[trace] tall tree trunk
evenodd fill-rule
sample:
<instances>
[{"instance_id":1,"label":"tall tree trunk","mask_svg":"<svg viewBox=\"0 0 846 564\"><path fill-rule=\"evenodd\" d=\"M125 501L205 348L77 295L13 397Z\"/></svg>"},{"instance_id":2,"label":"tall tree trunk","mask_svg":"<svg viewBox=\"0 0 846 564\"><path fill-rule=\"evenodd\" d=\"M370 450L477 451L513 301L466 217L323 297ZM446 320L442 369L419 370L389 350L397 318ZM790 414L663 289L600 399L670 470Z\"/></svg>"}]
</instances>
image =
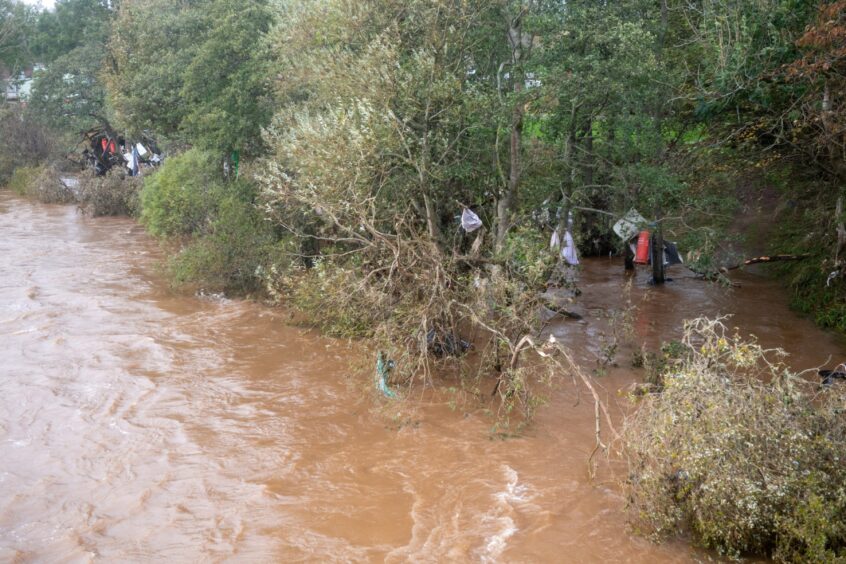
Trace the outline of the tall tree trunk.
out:
<instances>
[{"instance_id":1,"label":"tall tree trunk","mask_svg":"<svg viewBox=\"0 0 846 564\"><path fill-rule=\"evenodd\" d=\"M498 203L497 210L497 222L496 245L497 251L501 250L507 233L512 226L513 218L518 202L518 194L521 177L522 165L521 152L522 148L523 110L522 104L518 99L512 111L509 151L509 174L507 186L504 194ZM515 78L514 93L518 95L522 90L522 82Z\"/></svg>"},{"instance_id":2,"label":"tall tree trunk","mask_svg":"<svg viewBox=\"0 0 846 564\"><path fill-rule=\"evenodd\" d=\"M584 180L584 185L589 186L594 185L595 158L594 151L592 130L593 126L592 119L588 119L583 134L584 161L582 165L582 172Z\"/></svg>"},{"instance_id":3,"label":"tall tree trunk","mask_svg":"<svg viewBox=\"0 0 846 564\"><path fill-rule=\"evenodd\" d=\"M441 238L440 233L439 218L432 200L426 192L423 196L426 215L427 228L429 236L434 243L438 244Z\"/></svg>"},{"instance_id":4,"label":"tall tree trunk","mask_svg":"<svg viewBox=\"0 0 846 564\"><path fill-rule=\"evenodd\" d=\"M846 225L844 225L843 216L843 210L844 204L842 195L840 195L837 200L835 213L837 222L836 226L837 242L835 257L835 267L840 269L843 262L842 256L844 251L846 248Z\"/></svg>"},{"instance_id":5,"label":"tall tree trunk","mask_svg":"<svg viewBox=\"0 0 846 564\"><path fill-rule=\"evenodd\" d=\"M562 237L567 227L569 211L572 207L572 192L577 178L575 167L573 163L573 153L576 142L576 128L574 124L577 112L577 108L574 106L571 112L570 129L564 143L564 149L562 158L563 164L563 168L570 171L570 175L569 182L565 183L566 188L562 188L562 204L559 209L559 218L557 226L558 232Z\"/></svg>"},{"instance_id":6,"label":"tall tree trunk","mask_svg":"<svg viewBox=\"0 0 846 564\"><path fill-rule=\"evenodd\" d=\"M662 229L659 223L652 237L650 246L653 276L653 280L654 284L659 285L665 283L664 254L664 242Z\"/></svg>"},{"instance_id":7,"label":"tall tree trunk","mask_svg":"<svg viewBox=\"0 0 846 564\"><path fill-rule=\"evenodd\" d=\"M513 84L512 89L514 96L510 128L509 161L509 174L506 188L497 204L497 226L495 240L495 250L498 252L502 250L508 232L513 224L513 220L519 201L519 188L522 172L522 134L524 118L524 107L523 102L520 98L524 87L525 78L523 68L524 61L531 49L533 38L524 32L522 21L523 16L522 5L519 14L508 22L508 39L511 51L510 73Z\"/></svg>"},{"instance_id":8,"label":"tall tree trunk","mask_svg":"<svg viewBox=\"0 0 846 564\"><path fill-rule=\"evenodd\" d=\"M418 177L420 190L423 196L428 235L437 248L440 248L441 238L440 220L439 215L431 194L432 188L430 177L430 163L431 159L429 142L431 102L427 101L423 123L421 155L421 160L418 166Z\"/></svg>"},{"instance_id":9,"label":"tall tree trunk","mask_svg":"<svg viewBox=\"0 0 846 564\"><path fill-rule=\"evenodd\" d=\"M664 252L663 230L661 220L663 214L659 196L659 202L654 211L657 225L651 241L651 253L653 277L654 284L659 285L665 283ZM656 58L660 64L663 60L663 55L668 25L668 9L667 0L661 0L660 27L656 45ZM659 141L656 159L660 162L665 157L665 149L663 141L663 119L664 115L663 100L658 100L655 107L654 122Z\"/></svg>"}]
</instances>

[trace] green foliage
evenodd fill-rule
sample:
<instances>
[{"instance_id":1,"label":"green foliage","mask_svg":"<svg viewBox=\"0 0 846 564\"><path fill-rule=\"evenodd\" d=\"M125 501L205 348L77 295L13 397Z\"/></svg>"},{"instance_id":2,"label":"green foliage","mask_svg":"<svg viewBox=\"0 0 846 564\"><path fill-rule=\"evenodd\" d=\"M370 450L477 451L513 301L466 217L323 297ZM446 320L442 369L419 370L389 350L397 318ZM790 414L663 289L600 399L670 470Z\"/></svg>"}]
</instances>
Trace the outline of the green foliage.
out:
<instances>
[{"instance_id":1,"label":"green foliage","mask_svg":"<svg viewBox=\"0 0 846 564\"><path fill-rule=\"evenodd\" d=\"M816 321L826 327L836 327L842 331L846 329L846 320L843 316L843 309L837 307L837 292L826 286L826 274L822 269L820 263L824 258L818 254L814 259L795 265L774 265L775 269L783 274L788 285L793 291L793 305L803 312L813 315ZM794 249L802 247L793 246Z\"/></svg>"},{"instance_id":2,"label":"green foliage","mask_svg":"<svg viewBox=\"0 0 846 564\"><path fill-rule=\"evenodd\" d=\"M772 167L767 179L779 188L781 204L775 219L776 227L767 252L802 255L809 255L805 260L773 264L771 268L773 273L779 277L791 292L791 306L808 315L820 326L846 332L846 283L843 276L842 263L835 260L837 244L836 230L839 219L833 212L832 196L837 196L828 186L820 186L817 178L804 170L800 172L784 167Z\"/></svg>"},{"instance_id":3,"label":"green foliage","mask_svg":"<svg viewBox=\"0 0 846 564\"><path fill-rule=\"evenodd\" d=\"M67 53L59 56L44 70L36 73L31 96L29 110L29 114L57 130L71 132L75 135L79 132L106 121L105 100L105 92L98 76L101 72L105 56L103 43L88 43L75 48Z\"/></svg>"},{"instance_id":4,"label":"green foliage","mask_svg":"<svg viewBox=\"0 0 846 564\"><path fill-rule=\"evenodd\" d=\"M34 31L30 39L31 49L39 62L47 63L49 68L55 60L68 54L77 49L97 45L103 53L110 30L110 22L112 15L109 0L57 0L53 10L45 10L38 15Z\"/></svg>"},{"instance_id":5,"label":"green foliage","mask_svg":"<svg viewBox=\"0 0 846 564\"><path fill-rule=\"evenodd\" d=\"M512 276L531 288L538 290L544 289L557 263L557 258L556 254L548 250L549 241L546 235L533 228L516 228L509 233L502 251L501 256L505 261Z\"/></svg>"},{"instance_id":6,"label":"green foliage","mask_svg":"<svg viewBox=\"0 0 846 564\"><path fill-rule=\"evenodd\" d=\"M633 367L645 369L646 391L661 391L664 386L664 375L670 373L684 360L686 352L684 344L679 341L673 340L668 342L664 342L657 352L648 351L644 348L635 352L633 360Z\"/></svg>"},{"instance_id":7,"label":"green foliage","mask_svg":"<svg viewBox=\"0 0 846 564\"><path fill-rule=\"evenodd\" d=\"M206 37L185 72L181 103L188 109L180 128L186 137L207 148L225 152L237 150L249 156L262 153L261 128L269 122L271 111L269 91L269 55L263 47L263 36L268 32L272 18L264 0L249 0L236 3L217 0L204 13L208 29Z\"/></svg>"},{"instance_id":8,"label":"green foliage","mask_svg":"<svg viewBox=\"0 0 846 564\"><path fill-rule=\"evenodd\" d=\"M220 163L206 151L193 149L167 160L158 172L145 178L141 196L141 220L151 233L159 237L181 239L185 247L169 261L167 269L174 286L243 295L261 290L266 281L265 273L288 264L282 252L284 248L274 228L256 205L256 186L249 181L239 180L224 182L218 173Z\"/></svg>"},{"instance_id":9,"label":"green foliage","mask_svg":"<svg viewBox=\"0 0 846 564\"><path fill-rule=\"evenodd\" d=\"M141 221L153 235L160 237L170 237L202 234L207 230L211 219L216 212L223 190L222 183L215 160L210 154L198 149L192 149L180 155L169 158L158 172L145 178L144 187L141 193Z\"/></svg>"},{"instance_id":10,"label":"green foliage","mask_svg":"<svg viewBox=\"0 0 846 564\"><path fill-rule=\"evenodd\" d=\"M808 0L768 0L757 2L737 2L719 0L709 4L707 10L691 5L679 10L679 33L692 39L690 47L682 53L690 61L695 61L698 72L687 77L695 97L694 115L702 119L716 119L722 111L737 109L736 104L750 104L760 107L771 105L780 95L780 85L769 80L773 72L796 55L794 42L810 20L817 2Z\"/></svg>"},{"instance_id":11,"label":"green foliage","mask_svg":"<svg viewBox=\"0 0 846 564\"><path fill-rule=\"evenodd\" d=\"M21 167L34 167L56 157L58 153L55 136L42 124L33 119L32 114L16 108L5 109L0 106L0 187L9 181L16 168Z\"/></svg>"},{"instance_id":12,"label":"green foliage","mask_svg":"<svg viewBox=\"0 0 846 564\"><path fill-rule=\"evenodd\" d=\"M34 120L44 123L54 131L74 135L96 124L106 122L108 111L104 106L105 94L103 85L99 77L107 59L106 43L111 29L112 10L107 0L58 0L54 10L45 10L38 14L28 34L28 47L35 61L47 64L45 69L35 73L28 111Z\"/></svg>"},{"instance_id":13,"label":"green foliage","mask_svg":"<svg viewBox=\"0 0 846 564\"><path fill-rule=\"evenodd\" d=\"M183 141L222 153L235 150L254 155L262 150L260 131L269 119L268 70L262 44L272 19L264 0L233 3L226 0L202 0L186 3L155 0L147 2L123 2L119 8L109 46L113 61L106 74L109 103L114 110L117 123L134 135L149 129L161 136Z\"/></svg>"},{"instance_id":14,"label":"green foliage","mask_svg":"<svg viewBox=\"0 0 846 564\"><path fill-rule=\"evenodd\" d=\"M41 167L29 167L23 166L15 169L6 187L22 197L28 195L30 188L35 182L41 172Z\"/></svg>"},{"instance_id":15,"label":"green foliage","mask_svg":"<svg viewBox=\"0 0 846 564\"><path fill-rule=\"evenodd\" d=\"M807 382L790 373L780 362L782 351L765 351L753 341L730 335L720 321L699 319L687 324L683 341L686 351L680 362L670 366L663 374L663 391L644 396L636 412L627 418L624 440L631 467L629 490L633 516L643 531L664 537L689 532L698 543L733 557L749 554L767 554L781 561L821 562L846 557L846 475L841 471L846 450L846 427L842 407L846 397L841 386L818 391L816 383Z\"/></svg>"},{"instance_id":16,"label":"green foliage","mask_svg":"<svg viewBox=\"0 0 846 564\"><path fill-rule=\"evenodd\" d=\"M168 0L152 0L143 2L122 2L115 19L109 42L109 51L113 59L112 64L105 69L109 104L114 110L117 124L133 135L148 129L166 137L177 136L187 109L182 103L185 69L189 67L205 31L201 10L208 7L208 2L175 3Z\"/></svg>"},{"instance_id":17,"label":"green foliage","mask_svg":"<svg viewBox=\"0 0 846 564\"><path fill-rule=\"evenodd\" d=\"M308 323L319 328L328 335L339 337L372 337L379 319L383 314L373 308L385 298L374 293L372 288L364 287L355 269L336 266L327 261L317 260L312 269L295 268L285 279L284 283L288 288L291 304L307 315Z\"/></svg>"},{"instance_id":18,"label":"green foliage","mask_svg":"<svg viewBox=\"0 0 846 564\"><path fill-rule=\"evenodd\" d=\"M31 55L27 46L28 38L31 33L34 22L34 10L23 3L16 0L0 0L0 67L16 72L30 61Z\"/></svg>"},{"instance_id":19,"label":"green foliage","mask_svg":"<svg viewBox=\"0 0 846 564\"><path fill-rule=\"evenodd\" d=\"M173 283L178 286L198 287L207 291L231 293L243 295L262 289L261 273L280 260L279 248L274 230L251 201L245 201L241 194L226 194L217 204L215 216L209 223L204 233L193 240L178 254L170 260L168 269Z\"/></svg>"},{"instance_id":20,"label":"green foliage","mask_svg":"<svg viewBox=\"0 0 846 564\"><path fill-rule=\"evenodd\" d=\"M73 191L63 184L60 178L60 173L54 166L43 165L35 167L20 167L16 169L9 182L9 187L19 195L26 196L47 204L64 204L76 201L76 196Z\"/></svg>"}]
</instances>

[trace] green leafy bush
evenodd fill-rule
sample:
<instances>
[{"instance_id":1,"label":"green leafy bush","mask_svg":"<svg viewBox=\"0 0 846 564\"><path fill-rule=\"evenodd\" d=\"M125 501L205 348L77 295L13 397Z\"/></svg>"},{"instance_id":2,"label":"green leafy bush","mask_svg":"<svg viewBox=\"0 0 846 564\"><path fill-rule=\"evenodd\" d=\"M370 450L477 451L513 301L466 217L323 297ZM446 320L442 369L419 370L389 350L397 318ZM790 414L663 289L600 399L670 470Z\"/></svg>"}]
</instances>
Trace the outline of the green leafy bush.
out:
<instances>
[{"instance_id":1,"label":"green leafy bush","mask_svg":"<svg viewBox=\"0 0 846 564\"><path fill-rule=\"evenodd\" d=\"M637 411L627 419L623 435L630 462L629 500L640 530L660 536L690 533L699 544L735 558L747 554L767 555L781 561L822 562L846 557L846 411L846 388L835 386L820 390L817 382L807 382L789 372L779 361L782 351L766 351L754 342L730 335L719 320L700 319L687 323L683 344L686 349L683 361L669 367L663 378L663 391L644 396Z\"/></svg>"},{"instance_id":2,"label":"green leafy bush","mask_svg":"<svg viewBox=\"0 0 846 564\"><path fill-rule=\"evenodd\" d=\"M31 187L35 182L41 171L40 167L32 166L34 167L19 167L14 170L8 182L7 187L20 196L27 196Z\"/></svg>"},{"instance_id":3,"label":"green leafy bush","mask_svg":"<svg viewBox=\"0 0 846 564\"><path fill-rule=\"evenodd\" d=\"M34 119L30 113L24 112L17 108L0 108L0 188L10 181L16 169L23 167L35 167L52 159L58 157L58 145L55 135Z\"/></svg>"},{"instance_id":4,"label":"green leafy bush","mask_svg":"<svg viewBox=\"0 0 846 564\"><path fill-rule=\"evenodd\" d=\"M539 289L544 288L557 263L557 258L556 254L548 250L548 240L545 234L536 229L522 227L512 230L507 236L502 254L502 258L506 261L506 266L514 276L527 284L530 288Z\"/></svg>"},{"instance_id":5,"label":"green leafy bush","mask_svg":"<svg viewBox=\"0 0 846 564\"><path fill-rule=\"evenodd\" d=\"M355 268L345 267L327 260L318 260L311 269L294 269L287 279L287 285L290 289L290 301L296 308L307 315L310 323L318 327L327 334L338 337L368 337L373 335L378 323L384 316L382 309L389 302L388 297L383 295L365 283Z\"/></svg>"},{"instance_id":6,"label":"green leafy bush","mask_svg":"<svg viewBox=\"0 0 846 564\"><path fill-rule=\"evenodd\" d=\"M208 153L195 148L167 161L160 171L145 179L141 195L141 220L152 234L159 237L183 239L184 248L169 260L167 270L174 286L243 295L263 289L265 284L264 274L283 261L282 246L274 228L255 205L257 191L254 184L246 180L224 181L218 171L218 161Z\"/></svg>"},{"instance_id":7,"label":"green leafy bush","mask_svg":"<svg viewBox=\"0 0 846 564\"><path fill-rule=\"evenodd\" d=\"M151 234L161 237L168 237L200 234L207 230L210 219L214 216L218 202L221 198L222 186L214 158L207 153L194 148L182 154L168 159L159 171L144 179L144 186L141 192L141 220Z\"/></svg>"},{"instance_id":8,"label":"green leafy bush","mask_svg":"<svg viewBox=\"0 0 846 564\"><path fill-rule=\"evenodd\" d=\"M280 250L274 230L250 201L245 201L236 194L226 196L217 203L215 217L209 221L207 231L195 239L169 262L169 270L174 284L181 286L199 286L206 290L245 294L261 289L263 282L260 274L280 258Z\"/></svg>"},{"instance_id":9,"label":"green leafy bush","mask_svg":"<svg viewBox=\"0 0 846 564\"><path fill-rule=\"evenodd\" d=\"M9 187L20 195L33 198L43 203L73 203L76 199L76 194L60 180L60 172L53 166L42 165L37 167L22 167L16 168L9 182Z\"/></svg>"}]
</instances>

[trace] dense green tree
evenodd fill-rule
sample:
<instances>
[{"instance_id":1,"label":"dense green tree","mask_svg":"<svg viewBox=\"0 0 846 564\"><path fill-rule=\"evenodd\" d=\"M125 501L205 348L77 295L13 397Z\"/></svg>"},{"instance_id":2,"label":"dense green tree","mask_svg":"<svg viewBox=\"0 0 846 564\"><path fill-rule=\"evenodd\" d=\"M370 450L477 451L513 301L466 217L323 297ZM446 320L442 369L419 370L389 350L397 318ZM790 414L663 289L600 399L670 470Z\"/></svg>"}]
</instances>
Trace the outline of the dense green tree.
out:
<instances>
[{"instance_id":1,"label":"dense green tree","mask_svg":"<svg viewBox=\"0 0 846 564\"><path fill-rule=\"evenodd\" d=\"M670 72L660 63L657 47L659 11L641 2L625 2L606 4L576 1L569 3L551 29L539 62L543 92L535 106L544 138L559 157L559 173L551 192L540 194L544 198L563 198L562 222L575 204L619 213L636 203L642 206L643 191L650 185L637 178L640 170L654 162L662 152L665 141L655 121L657 108L663 108L671 82Z\"/></svg>"},{"instance_id":2,"label":"dense green tree","mask_svg":"<svg viewBox=\"0 0 846 564\"><path fill-rule=\"evenodd\" d=\"M17 0L0 0L0 66L10 70L16 70L29 62L31 55L30 47L34 15L32 10Z\"/></svg>"},{"instance_id":3,"label":"dense green tree","mask_svg":"<svg viewBox=\"0 0 846 564\"><path fill-rule=\"evenodd\" d=\"M54 10L42 10L35 21L31 39L31 50L36 61L47 64L45 69L36 73L31 95L29 112L38 120L57 131L75 134L97 123L107 123L108 110L105 106L105 96L103 84L100 76L106 60L106 46L110 31L113 14L110 2L97 0L58 0Z\"/></svg>"},{"instance_id":4,"label":"dense green tree","mask_svg":"<svg viewBox=\"0 0 846 564\"><path fill-rule=\"evenodd\" d=\"M54 60L46 69L38 72L35 78L28 111L42 121L59 130L75 134L96 124L108 124L108 111L105 105L105 90L100 78L103 61L103 44L92 43L78 47Z\"/></svg>"},{"instance_id":5,"label":"dense green tree","mask_svg":"<svg viewBox=\"0 0 846 564\"><path fill-rule=\"evenodd\" d=\"M203 13L208 31L195 56L185 70L182 100L187 109L181 128L184 135L208 148L226 152L236 150L251 155L258 154L262 148L260 129L269 122L271 111L269 68L268 54L264 48L263 38L270 28L272 17L265 0L247 0L236 3L218 0L212 3Z\"/></svg>"},{"instance_id":6,"label":"dense green tree","mask_svg":"<svg viewBox=\"0 0 846 564\"><path fill-rule=\"evenodd\" d=\"M272 19L264 0L235 3L224 0L200 0L177 3L155 0L142 2L124 1L120 6L110 42L110 66L107 73L109 99L120 125L131 132L146 130L174 139L226 153L235 150L253 155L261 149L260 129L270 118L266 56L262 48L264 38Z\"/></svg>"},{"instance_id":7,"label":"dense green tree","mask_svg":"<svg viewBox=\"0 0 846 564\"><path fill-rule=\"evenodd\" d=\"M342 207L345 201L363 202L378 192L377 208L383 208L385 221L410 206L415 218L434 241L439 241L444 224L455 209L455 198L474 203L476 187L462 181L472 173L467 148L477 124L467 122L468 105L474 98L470 79L475 63L470 31L483 22L486 9L479 3L456 5L449 3L372 1L354 5L344 2L324 2L320 10L292 4L274 35L280 62L279 98L289 103L277 114L269 138L280 165L296 172L296 186L312 185L326 193L314 192L313 207L321 197ZM494 175L493 146L487 147L486 174ZM273 187L287 193L282 184Z\"/></svg>"},{"instance_id":8,"label":"dense green tree","mask_svg":"<svg viewBox=\"0 0 846 564\"><path fill-rule=\"evenodd\" d=\"M108 100L115 113L117 125L133 134L148 130L167 137L177 137L187 109L182 99L185 73L198 50L198 45L205 32L205 23L201 15L210 3L205 0L178 2L163 0L125 0L120 5L109 44L109 64L106 70Z\"/></svg>"},{"instance_id":9,"label":"dense green tree","mask_svg":"<svg viewBox=\"0 0 846 564\"><path fill-rule=\"evenodd\" d=\"M41 12L37 18L31 44L32 51L40 62L48 64L80 47L98 45L104 47L110 32L110 21L112 17L112 3L108 0L57 0L54 9Z\"/></svg>"}]
</instances>

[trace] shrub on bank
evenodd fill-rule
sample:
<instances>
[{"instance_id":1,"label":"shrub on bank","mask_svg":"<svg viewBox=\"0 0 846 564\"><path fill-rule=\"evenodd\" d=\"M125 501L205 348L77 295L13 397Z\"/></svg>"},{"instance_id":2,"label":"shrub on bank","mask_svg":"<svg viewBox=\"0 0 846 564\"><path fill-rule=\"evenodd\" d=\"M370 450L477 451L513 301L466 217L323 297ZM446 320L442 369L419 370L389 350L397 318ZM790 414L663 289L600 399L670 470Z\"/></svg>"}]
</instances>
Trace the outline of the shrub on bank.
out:
<instances>
[{"instance_id":1,"label":"shrub on bank","mask_svg":"<svg viewBox=\"0 0 846 564\"><path fill-rule=\"evenodd\" d=\"M95 217L102 216L116 216L123 215L133 217L137 216L140 211L140 192L143 180L139 177L131 177L126 175L125 171L116 168L103 176L96 176L89 172L83 175L80 180L79 199L79 205L86 212Z\"/></svg>"},{"instance_id":2,"label":"shrub on bank","mask_svg":"<svg viewBox=\"0 0 846 564\"><path fill-rule=\"evenodd\" d=\"M210 219L214 216L218 202L222 196L222 188L215 161L212 155L198 149L192 149L182 154L169 158L158 172L145 178L141 196L141 220L151 234L161 237L170 237L200 234L207 230Z\"/></svg>"},{"instance_id":3,"label":"shrub on bank","mask_svg":"<svg viewBox=\"0 0 846 564\"><path fill-rule=\"evenodd\" d=\"M243 199L237 195L227 195L217 203L215 216L210 218L206 232L198 236L170 261L168 270L175 285L201 287L206 290L242 294L251 293L261 288L260 268L267 268L277 260L280 254L276 236L272 227L260 214L251 201Z\"/></svg>"},{"instance_id":4,"label":"shrub on bank","mask_svg":"<svg viewBox=\"0 0 846 564\"><path fill-rule=\"evenodd\" d=\"M7 187L20 196L27 196L31 187L34 183L40 173L40 167L34 166L32 167L19 167L14 170L8 181Z\"/></svg>"},{"instance_id":5,"label":"shrub on bank","mask_svg":"<svg viewBox=\"0 0 846 564\"><path fill-rule=\"evenodd\" d=\"M846 390L842 385L819 390L817 382L807 383L789 372L778 360L779 351L765 351L755 343L729 335L721 322L699 319L686 326L684 358L663 375L663 391L645 396L635 413L627 419L623 438L630 462L629 500L638 526L644 531L659 536L689 533L702 545L734 557L749 554L763 554L781 561L828 561L846 557L846 405Z\"/></svg>"},{"instance_id":6,"label":"shrub on bank","mask_svg":"<svg viewBox=\"0 0 846 564\"><path fill-rule=\"evenodd\" d=\"M11 179L16 169L23 167L34 167L60 156L55 134L36 121L33 116L16 107L0 108L0 187L6 185Z\"/></svg>"},{"instance_id":7,"label":"shrub on bank","mask_svg":"<svg viewBox=\"0 0 846 564\"><path fill-rule=\"evenodd\" d=\"M17 167L8 183L9 188L20 195L33 198L43 203L71 203L77 200L75 193L60 180L60 172L55 167L43 165L36 167Z\"/></svg>"},{"instance_id":8,"label":"shrub on bank","mask_svg":"<svg viewBox=\"0 0 846 564\"><path fill-rule=\"evenodd\" d=\"M309 319L310 323L319 328L328 335L336 337L371 337L380 321L384 320L382 309L387 299L373 288L363 283L362 278L353 267L345 268L330 261L317 260L311 269L297 268L287 278L288 296L292 304Z\"/></svg>"},{"instance_id":9,"label":"shrub on bank","mask_svg":"<svg viewBox=\"0 0 846 564\"><path fill-rule=\"evenodd\" d=\"M256 206L256 187L247 180L225 181L221 176L217 160L208 153L195 148L182 154L169 158L160 170L145 179L140 199L142 222L154 236L180 240L185 246L168 261L167 270L173 286L244 295L264 288L261 271L280 261L279 238L274 229Z\"/></svg>"}]
</instances>

